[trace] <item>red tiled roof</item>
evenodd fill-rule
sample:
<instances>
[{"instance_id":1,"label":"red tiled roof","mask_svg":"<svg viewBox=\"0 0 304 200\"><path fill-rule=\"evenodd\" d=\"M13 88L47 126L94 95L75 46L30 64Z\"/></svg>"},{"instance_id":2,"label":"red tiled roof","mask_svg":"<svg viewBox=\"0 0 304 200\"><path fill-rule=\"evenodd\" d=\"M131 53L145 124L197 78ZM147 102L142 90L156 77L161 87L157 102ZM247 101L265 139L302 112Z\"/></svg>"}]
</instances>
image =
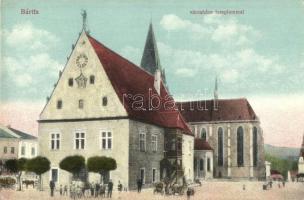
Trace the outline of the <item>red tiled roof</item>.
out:
<instances>
[{"instance_id":1,"label":"red tiled roof","mask_svg":"<svg viewBox=\"0 0 304 200\"><path fill-rule=\"evenodd\" d=\"M194 150L213 150L213 149L209 144L208 142L204 140L199 138L195 138L195 141Z\"/></svg>"},{"instance_id":2,"label":"red tiled roof","mask_svg":"<svg viewBox=\"0 0 304 200\"><path fill-rule=\"evenodd\" d=\"M158 94L154 87L154 76L152 76L139 67L122 57L105 46L90 36L88 36L89 40L95 51L108 77L120 100L124 105L129 117L136 120L145 122L168 128L177 128L182 130L186 134L193 135L190 130L179 111L175 108L167 109L164 108L165 97L169 96L167 91L161 82L161 105L159 109L155 110L149 110L150 101L149 96ZM139 94L144 98L143 105L144 110L137 110L133 108L135 100L123 95L137 95ZM153 105L156 105L157 99L152 100ZM149 89L151 90L151 94L149 94Z\"/></svg>"},{"instance_id":3,"label":"red tiled roof","mask_svg":"<svg viewBox=\"0 0 304 200\"><path fill-rule=\"evenodd\" d=\"M187 122L194 122L225 121L248 120L259 120L252 108L247 99L243 98L241 99L218 99L218 109L216 110L213 109L213 100L202 101L184 102L177 102L177 106Z\"/></svg>"}]
</instances>

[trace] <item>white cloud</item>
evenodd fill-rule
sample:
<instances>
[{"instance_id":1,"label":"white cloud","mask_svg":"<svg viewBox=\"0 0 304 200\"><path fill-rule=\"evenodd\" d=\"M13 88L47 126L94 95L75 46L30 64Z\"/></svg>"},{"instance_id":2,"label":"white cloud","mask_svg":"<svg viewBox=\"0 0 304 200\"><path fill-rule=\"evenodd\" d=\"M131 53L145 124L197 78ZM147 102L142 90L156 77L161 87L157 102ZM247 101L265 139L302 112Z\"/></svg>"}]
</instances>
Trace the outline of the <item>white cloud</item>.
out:
<instances>
[{"instance_id":1,"label":"white cloud","mask_svg":"<svg viewBox=\"0 0 304 200\"><path fill-rule=\"evenodd\" d=\"M194 23L188 20L181 19L181 18L173 14L169 14L163 16L160 22L160 24L165 30L170 31L177 31L182 30L186 31L190 33L193 39L200 39L207 35L208 33L209 35L211 30L210 30L200 24Z\"/></svg>"},{"instance_id":2,"label":"white cloud","mask_svg":"<svg viewBox=\"0 0 304 200\"><path fill-rule=\"evenodd\" d=\"M252 26L241 24L234 18L229 18L214 14L205 16L201 23L194 23L189 20L183 19L173 14L163 15L160 24L165 30L170 31L183 31L187 32L191 39L201 39L206 40L211 38L212 41L220 44L226 46L236 45L241 46L251 44L258 40L261 35L259 31L255 30Z\"/></svg>"},{"instance_id":3,"label":"white cloud","mask_svg":"<svg viewBox=\"0 0 304 200\"><path fill-rule=\"evenodd\" d=\"M10 30L5 30L4 33L5 40L7 44L11 47L26 49L31 50L47 50L51 47L55 45L59 40L56 36L49 32L45 30L34 27L32 23L30 22L24 22L26 23L17 24Z\"/></svg>"},{"instance_id":4,"label":"white cloud","mask_svg":"<svg viewBox=\"0 0 304 200\"><path fill-rule=\"evenodd\" d=\"M30 22L23 23L17 24L10 30L5 30L3 36L7 46L6 54L3 58L3 63L4 67L1 68L1 74L5 73L6 77L4 79L7 91L5 91L4 95L10 94L12 88L17 96L35 95L44 87L46 82L57 79L59 70L62 69L62 64L51 57L49 51L56 45L59 40L55 35L45 30L36 27ZM14 54L10 54L11 50L13 50Z\"/></svg>"},{"instance_id":5,"label":"white cloud","mask_svg":"<svg viewBox=\"0 0 304 200\"><path fill-rule=\"evenodd\" d=\"M237 81L239 76L239 72L235 69L231 69L233 70L226 70L221 73L221 77L224 82L229 82L233 83Z\"/></svg>"},{"instance_id":6,"label":"white cloud","mask_svg":"<svg viewBox=\"0 0 304 200\"><path fill-rule=\"evenodd\" d=\"M175 74L176 74L181 77L193 77L195 75L195 71L193 69L189 68L180 68L176 70Z\"/></svg>"}]
</instances>

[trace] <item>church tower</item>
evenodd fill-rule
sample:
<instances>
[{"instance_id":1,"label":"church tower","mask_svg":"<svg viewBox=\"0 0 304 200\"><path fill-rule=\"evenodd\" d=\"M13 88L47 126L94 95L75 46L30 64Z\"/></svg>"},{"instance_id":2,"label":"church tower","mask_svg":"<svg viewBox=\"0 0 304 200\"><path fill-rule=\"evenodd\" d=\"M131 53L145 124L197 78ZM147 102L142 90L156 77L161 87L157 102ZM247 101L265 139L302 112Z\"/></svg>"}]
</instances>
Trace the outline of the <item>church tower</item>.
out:
<instances>
[{"instance_id":1,"label":"church tower","mask_svg":"<svg viewBox=\"0 0 304 200\"><path fill-rule=\"evenodd\" d=\"M157 45L153 29L152 21L149 26L149 28L143 53L140 66L145 70L154 76L157 71L160 71L162 80L165 86L166 84L165 70L161 67L159 56L158 53Z\"/></svg>"},{"instance_id":2,"label":"church tower","mask_svg":"<svg viewBox=\"0 0 304 200\"><path fill-rule=\"evenodd\" d=\"M302 146L301 144L300 154L300 158L301 156L304 157L304 135L303 133Z\"/></svg>"}]
</instances>

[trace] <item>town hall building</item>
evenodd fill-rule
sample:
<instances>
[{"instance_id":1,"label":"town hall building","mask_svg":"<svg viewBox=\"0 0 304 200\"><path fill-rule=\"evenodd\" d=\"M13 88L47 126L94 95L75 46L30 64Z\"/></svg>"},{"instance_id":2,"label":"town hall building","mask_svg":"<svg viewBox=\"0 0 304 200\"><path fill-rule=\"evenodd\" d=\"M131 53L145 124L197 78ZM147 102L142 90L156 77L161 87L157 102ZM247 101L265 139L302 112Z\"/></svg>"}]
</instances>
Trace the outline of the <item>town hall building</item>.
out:
<instances>
[{"instance_id":1,"label":"town hall building","mask_svg":"<svg viewBox=\"0 0 304 200\"><path fill-rule=\"evenodd\" d=\"M73 48L66 64L49 98L39 117L39 154L48 158L51 162L51 170L44 174L45 187L51 179L58 185L68 185L72 179L72 175L59 168L60 161L67 156L74 155L82 155L87 159L92 156L108 156L114 158L117 163L117 169L110 172L109 177L116 185L120 181L124 187L131 189L136 188L136 181L141 178L146 188L162 178L168 177L172 179L179 176L185 176L186 180L193 180L194 137L191 131L180 112L176 109L174 100L170 97L162 78L164 72L157 69L153 72L148 72L137 66L110 49L92 37L86 29L86 16L84 12L83 25L83 30ZM150 44L154 44L154 35L149 31L142 61L142 65L157 63L157 52L150 50ZM83 176L87 181L96 183L99 179L99 174L90 173Z\"/></svg>"}]
</instances>

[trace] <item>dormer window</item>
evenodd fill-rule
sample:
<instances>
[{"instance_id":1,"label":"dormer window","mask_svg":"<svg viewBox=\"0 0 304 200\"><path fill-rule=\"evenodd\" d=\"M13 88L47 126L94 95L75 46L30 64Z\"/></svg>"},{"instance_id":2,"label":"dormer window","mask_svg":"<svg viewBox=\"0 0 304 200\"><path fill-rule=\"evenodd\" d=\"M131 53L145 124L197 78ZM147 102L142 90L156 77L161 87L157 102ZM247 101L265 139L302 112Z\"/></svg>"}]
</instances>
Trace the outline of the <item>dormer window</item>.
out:
<instances>
[{"instance_id":1,"label":"dormer window","mask_svg":"<svg viewBox=\"0 0 304 200\"><path fill-rule=\"evenodd\" d=\"M69 78L68 83L68 84L71 88L73 85L73 78Z\"/></svg>"},{"instance_id":2,"label":"dormer window","mask_svg":"<svg viewBox=\"0 0 304 200\"><path fill-rule=\"evenodd\" d=\"M92 75L90 77L90 84L94 84L95 82L95 77L96 76Z\"/></svg>"},{"instance_id":3,"label":"dormer window","mask_svg":"<svg viewBox=\"0 0 304 200\"><path fill-rule=\"evenodd\" d=\"M83 99L79 100L79 109L83 109L84 105L84 101L82 100Z\"/></svg>"},{"instance_id":4,"label":"dormer window","mask_svg":"<svg viewBox=\"0 0 304 200\"><path fill-rule=\"evenodd\" d=\"M62 100L58 100L57 103L57 109L62 109Z\"/></svg>"},{"instance_id":5,"label":"dormer window","mask_svg":"<svg viewBox=\"0 0 304 200\"><path fill-rule=\"evenodd\" d=\"M105 95L102 99L102 104L103 106L107 106L107 101L108 103L107 98Z\"/></svg>"}]
</instances>

